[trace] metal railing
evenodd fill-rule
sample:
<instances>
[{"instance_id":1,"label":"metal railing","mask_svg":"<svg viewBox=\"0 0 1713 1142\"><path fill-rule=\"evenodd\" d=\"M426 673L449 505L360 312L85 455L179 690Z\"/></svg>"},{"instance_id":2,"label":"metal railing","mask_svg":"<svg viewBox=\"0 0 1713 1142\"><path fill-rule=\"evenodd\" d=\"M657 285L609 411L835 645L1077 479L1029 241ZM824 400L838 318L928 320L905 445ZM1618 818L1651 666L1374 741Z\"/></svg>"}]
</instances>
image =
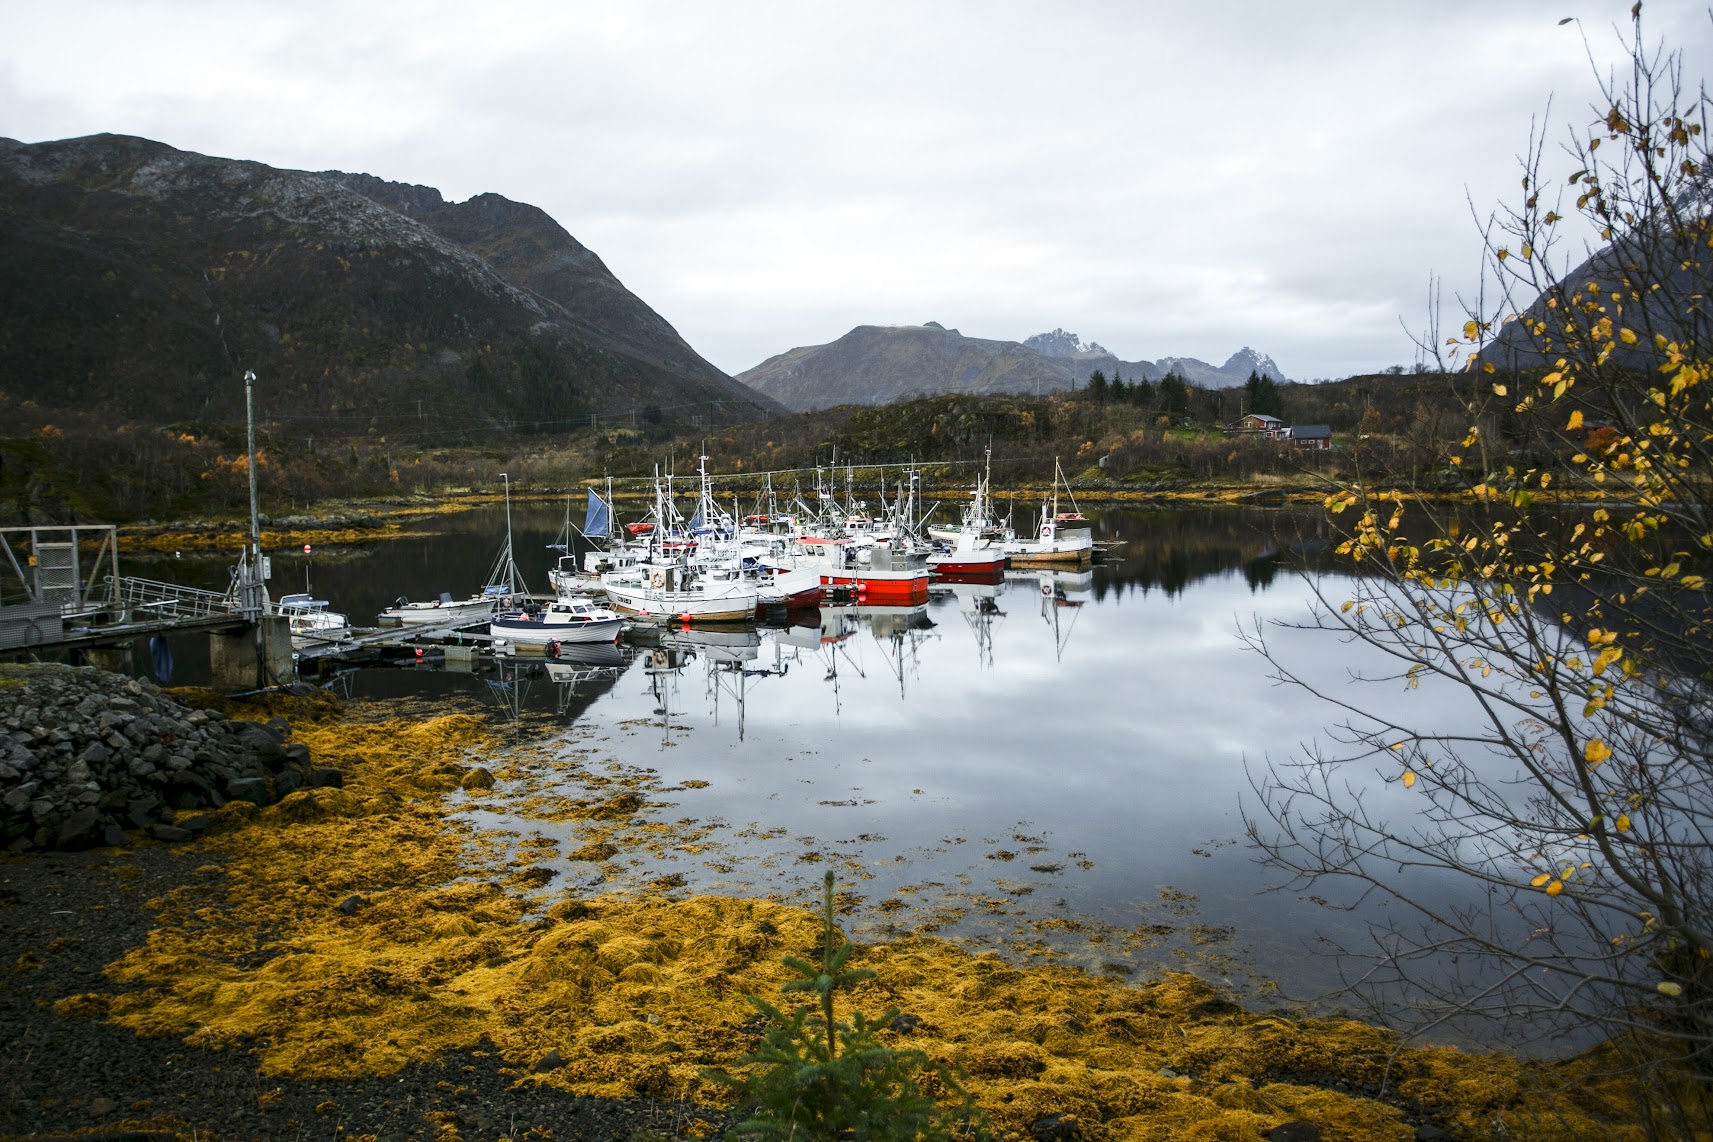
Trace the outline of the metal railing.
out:
<instances>
[{"instance_id":1,"label":"metal railing","mask_svg":"<svg viewBox=\"0 0 1713 1142\"><path fill-rule=\"evenodd\" d=\"M116 594L119 605L135 617L165 620L195 620L212 618L238 613L239 603L229 594L136 577L124 577L118 580Z\"/></svg>"}]
</instances>

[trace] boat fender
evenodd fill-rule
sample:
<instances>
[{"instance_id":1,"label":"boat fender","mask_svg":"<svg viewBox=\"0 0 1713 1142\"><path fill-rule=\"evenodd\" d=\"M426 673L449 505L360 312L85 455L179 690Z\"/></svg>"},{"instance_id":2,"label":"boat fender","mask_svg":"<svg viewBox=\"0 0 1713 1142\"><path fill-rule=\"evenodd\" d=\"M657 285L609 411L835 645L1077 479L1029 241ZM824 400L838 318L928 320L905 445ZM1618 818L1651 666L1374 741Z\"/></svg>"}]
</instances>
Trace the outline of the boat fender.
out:
<instances>
[{"instance_id":1,"label":"boat fender","mask_svg":"<svg viewBox=\"0 0 1713 1142\"><path fill-rule=\"evenodd\" d=\"M666 668L669 664L669 659L668 652L663 649L658 649L653 652L652 660L653 664L657 668Z\"/></svg>"},{"instance_id":2,"label":"boat fender","mask_svg":"<svg viewBox=\"0 0 1713 1142\"><path fill-rule=\"evenodd\" d=\"M557 658L561 655L561 645L559 641L555 640L550 642L547 647L548 652L550 657Z\"/></svg>"},{"instance_id":3,"label":"boat fender","mask_svg":"<svg viewBox=\"0 0 1713 1142\"><path fill-rule=\"evenodd\" d=\"M665 580L664 572L658 570L652 573L650 582L652 587L656 589L664 588Z\"/></svg>"}]
</instances>

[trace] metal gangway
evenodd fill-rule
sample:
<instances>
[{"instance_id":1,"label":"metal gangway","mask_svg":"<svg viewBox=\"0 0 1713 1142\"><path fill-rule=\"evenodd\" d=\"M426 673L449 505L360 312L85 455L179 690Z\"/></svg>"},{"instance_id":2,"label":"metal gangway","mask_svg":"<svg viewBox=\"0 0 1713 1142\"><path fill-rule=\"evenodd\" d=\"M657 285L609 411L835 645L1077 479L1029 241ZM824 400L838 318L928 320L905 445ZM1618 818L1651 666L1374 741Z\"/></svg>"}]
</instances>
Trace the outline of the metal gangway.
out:
<instances>
[{"instance_id":1,"label":"metal gangway","mask_svg":"<svg viewBox=\"0 0 1713 1142\"><path fill-rule=\"evenodd\" d=\"M213 619L239 615L240 603L235 595L138 577L120 577L113 594L116 605L131 621L171 621L177 623L201 623Z\"/></svg>"},{"instance_id":2,"label":"metal gangway","mask_svg":"<svg viewBox=\"0 0 1713 1142\"><path fill-rule=\"evenodd\" d=\"M223 593L119 574L115 524L0 527L0 650L103 645L136 636L186 629L215 629L241 626L255 617L243 613L237 592Z\"/></svg>"}]
</instances>

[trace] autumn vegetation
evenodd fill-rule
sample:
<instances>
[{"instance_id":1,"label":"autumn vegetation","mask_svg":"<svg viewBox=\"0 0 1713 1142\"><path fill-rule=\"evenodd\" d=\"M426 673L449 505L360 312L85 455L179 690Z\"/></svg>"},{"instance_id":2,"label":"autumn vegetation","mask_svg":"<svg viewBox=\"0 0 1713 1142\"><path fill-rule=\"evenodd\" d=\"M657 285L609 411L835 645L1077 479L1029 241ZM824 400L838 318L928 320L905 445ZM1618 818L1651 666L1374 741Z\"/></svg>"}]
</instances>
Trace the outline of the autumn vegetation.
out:
<instances>
[{"instance_id":1,"label":"autumn vegetation","mask_svg":"<svg viewBox=\"0 0 1713 1142\"><path fill-rule=\"evenodd\" d=\"M526 490L560 490L603 475L645 477L658 465L686 472L704 451L718 473L757 473L829 466L922 463L933 480L959 485L991 445L997 479L1017 485L1050 481L1056 459L1075 480L1092 489L1158 490L1194 486L1319 484L1342 475L1383 469L1403 485L1433 485L1462 478L1446 461L1463 433L1459 376L1440 374L1381 374L1316 385L1280 384L1273 390L1286 422L1331 425L1339 451L1310 457L1278 442L1222 430L1250 407L1243 389L1211 391L1185 385L1181 411L1175 411L1159 385L1030 396L933 396L885 406L847 406L716 427L680 427L641 415L566 435L490 430L421 435L321 434L294 422L260 421L258 471L264 510L276 516L305 512L326 501L426 496L497 488L501 471ZM48 409L0 395L0 522L131 522L241 515L248 499L243 423L229 421L112 424L102 417Z\"/></svg>"},{"instance_id":2,"label":"autumn vegetation","mask_svg":"<svg viewBox=\"0 0 1713 1142\"><path fill-rule=\"evenodd\" d=\"M1386 897L1394 919L1363 948L1347 948L1354 987L1390 1025L1439 1030L1475 1021L1535 1044L1588 1045L1587 1061L1633 1085L1648 1138L1706 1137L1713 1077L1713 628L1707 575L1713 564L1713 343L1706 317L1713 221L1706 208L1708 95L1683 84L1681 56L1645 44L1637 5L1625 72L1601 82L1596 104L1557 156L1534 139L1524 160L1521 202L1494 215L1487 233L1489 291L1456 332L1428 348L1467 377L1463 437L1448 461L1473 477L1454 504L1413 504L1384 484L1349 480L1326 501L1343 531L1339 552L1357 574L1326 595L1310 626L1366 647L1392 666L1331 686L1299 674L1258 628L1253 639L1287 680L1320 696L1338 722L1327 744L1259 769L1252 837L1299 890L1347 889ZM1450 725L1443 700L1416 723L1371 715L1362 684L1460 695L1466 719ZM1585 261L1562 256L1586 240L1599 250ZM1384 786L1407 792L1410 810L1382 797ZM1460 904L1432 886L1458 884Z\"/></svg>"}]
</instances>

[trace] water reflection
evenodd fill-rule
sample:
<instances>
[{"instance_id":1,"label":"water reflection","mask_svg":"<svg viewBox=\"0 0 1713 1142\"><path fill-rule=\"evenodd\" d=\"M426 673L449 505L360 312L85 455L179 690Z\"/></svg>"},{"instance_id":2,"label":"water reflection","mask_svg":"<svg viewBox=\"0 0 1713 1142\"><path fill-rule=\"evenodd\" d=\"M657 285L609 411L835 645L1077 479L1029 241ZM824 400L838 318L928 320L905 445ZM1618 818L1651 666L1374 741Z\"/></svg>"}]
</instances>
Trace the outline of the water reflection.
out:
<instances>
[{"instance_id":1,"label":"water reflection","mask_svg":"<svg viewBox=\"0 0 1713 1142\"><path fill-rule=\"evenodd\" d=\"M698 840L676 845L644 837L599 868L562 858L560 883L625 888L677 877L686 891L764 892L810 901L822 869L835 864L864 901L851 921L858 931L927 930L1033 954L1055 952L1110 971L1176 964L1219 979L1248 967L1300 994L1333 983L1331 967L1303 954L1323 937L1355 945L1367 917L1312 896L1266 892L1242 838L1248 763L1286 756L1324 732L1329 711L1271 683L1266 665L1235 638L1240 623L1303 617L1311 592L1297 573L1327 559L1319 514L1275 508L1100 511L1095 526L1112 559L1083 574L1026 571L989 584L948 583L915 609L830 608L777 625L726 632L652 630L597 661L522 659L479 668L426 661L348 675L339 682L352 697L410 697L449 709L486 705L531 741L557 743L565 800L589 797L580 756L647 777L653 826L693 820ZM423 535L316 561L314 589L357 617L397 596L465 590L483 574L501 516L479 510L424 525ZM503 786L468 811L477 826L554 836L565 854L581 847L577 823L512 816ZM543 586L560 509L516 509L517 549L530 585ZM1275 646L1335 681L1362 665L1357 650L1301 632L1279 630ZM1372 712L1457 724L1459 697L1429 688L1363 697ZM1406 792L1378 784L1376 811L1412 812ZM301 558L279 557L275 576L298 581Z\"/></svg>"}]
</instances>

